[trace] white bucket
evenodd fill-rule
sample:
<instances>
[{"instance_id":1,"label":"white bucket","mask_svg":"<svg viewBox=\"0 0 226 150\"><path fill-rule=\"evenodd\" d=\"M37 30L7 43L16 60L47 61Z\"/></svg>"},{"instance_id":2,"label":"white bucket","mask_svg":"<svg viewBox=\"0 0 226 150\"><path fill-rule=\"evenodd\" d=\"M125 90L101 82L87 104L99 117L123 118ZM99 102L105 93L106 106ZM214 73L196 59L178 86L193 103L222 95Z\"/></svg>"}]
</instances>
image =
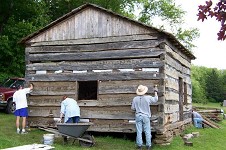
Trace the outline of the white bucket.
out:
<instances>
[{"instance_id":1,"label":"white bucket","mask_svg":"<svg viewBox=\"0 0 226 150\"><path fill-rule=\"evenodd\" d=\"M44 144L48 145L52 145L54 141L54 134L44 134L43 136L43 140Z\"/></svg>"}]
</instances>

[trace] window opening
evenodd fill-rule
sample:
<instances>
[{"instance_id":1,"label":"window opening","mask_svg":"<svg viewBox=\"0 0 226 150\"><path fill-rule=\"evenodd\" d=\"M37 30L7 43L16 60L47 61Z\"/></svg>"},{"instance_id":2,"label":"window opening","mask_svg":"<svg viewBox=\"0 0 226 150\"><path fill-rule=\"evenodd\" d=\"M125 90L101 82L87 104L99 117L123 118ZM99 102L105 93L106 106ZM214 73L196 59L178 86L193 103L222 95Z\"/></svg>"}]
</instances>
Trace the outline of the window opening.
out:
<instances>
[{"instance_id":1,"label":"window opening","mask_svg":"<svg viewBox=\"0 0 226 150\"><path fill-rule=\"evenodd\" d=\"M97 81L78 81L78 100L97 100Z\"/></svg>"}]
</instances>

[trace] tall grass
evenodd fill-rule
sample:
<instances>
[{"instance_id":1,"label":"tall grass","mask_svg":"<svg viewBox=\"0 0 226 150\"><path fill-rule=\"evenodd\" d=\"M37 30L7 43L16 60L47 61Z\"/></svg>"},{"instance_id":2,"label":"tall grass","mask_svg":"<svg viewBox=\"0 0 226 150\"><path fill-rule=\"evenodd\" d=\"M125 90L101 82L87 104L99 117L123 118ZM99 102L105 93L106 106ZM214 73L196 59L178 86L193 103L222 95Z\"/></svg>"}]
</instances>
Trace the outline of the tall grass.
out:
<instances>
[{"instance_id":1,"label":"tall grass","mask_svg":"<svg viewBox=\"0 0 226 150\"><path fill-rule=\"evenodd\" d=\"M226 133L226 129L225 125L226 123L226 119L219 123L221 128L219 129L207 128L203 129L199 129L192 127L187 128L184 133L199 132L200 136L196 138L192 138L193 146L185 146L181 137L179 136L174 138L170 145L164 146L153 145L153 150L163 150L161 149L168 150L222 150L226 149L226 139L225 137ZM28 134L24 135L16 134L15 119L14 115L5 114L4 112L0 112L0 149L18 146L23 145L38 143L38 144L42 143L43 136L46 132L35 128L31 128L31 130ZM95 139L96 143L93 147L89 148L85 148L80 146L77 140L73 143L73 139L69 140L69 143L64 145L62 137L56 138L53 145L56 150L75 150L73 149L84 150L131 150L136 149L135 142L135 138L125 139L121 137L111 136L105 136L95 135ZM216 107L215 105L207 104L211 107ZM221 108L219 104L219 108ZM195 105L198 106L198 104Z\"/></svg>"}]
</instances>

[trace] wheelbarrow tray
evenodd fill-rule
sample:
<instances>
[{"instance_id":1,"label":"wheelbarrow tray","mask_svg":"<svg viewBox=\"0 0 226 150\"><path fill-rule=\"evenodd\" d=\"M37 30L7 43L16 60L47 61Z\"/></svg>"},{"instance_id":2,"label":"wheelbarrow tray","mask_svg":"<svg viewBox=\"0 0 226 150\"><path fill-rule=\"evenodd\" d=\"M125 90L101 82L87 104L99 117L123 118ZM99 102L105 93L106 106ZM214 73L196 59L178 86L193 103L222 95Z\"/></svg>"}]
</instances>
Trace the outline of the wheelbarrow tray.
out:
<instances>
[{"instance_id":1,"label":"wheelbarrow tray","mask_svg":"<svg viewBox=\"0 0 226 150\"><path fill-rule=\"evenodd\" d=\"M91 125L94 123L58 123L57 126L59 132L63 134L71 136L77 138L81 137L90 126Z\"/></svg>"}]
</instances>

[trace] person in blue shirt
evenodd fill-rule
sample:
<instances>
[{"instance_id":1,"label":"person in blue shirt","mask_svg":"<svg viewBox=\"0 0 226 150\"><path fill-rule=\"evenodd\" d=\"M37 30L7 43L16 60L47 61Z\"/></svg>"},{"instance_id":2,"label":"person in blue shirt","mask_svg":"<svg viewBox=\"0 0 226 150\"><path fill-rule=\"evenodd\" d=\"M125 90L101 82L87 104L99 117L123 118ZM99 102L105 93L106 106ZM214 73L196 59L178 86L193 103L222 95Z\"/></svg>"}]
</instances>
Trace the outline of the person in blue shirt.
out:
<instances>
[{"instance_id":1,"label":"person in blue shirt","mask_svg":"<svg viewBox=\"0 0 226 150\"><path fill-rule=\"evenodd\" d=\"M198 128L203 128L202 125L203 119L201 115L196 111L195 110L194 108L192 111L193 118L194 126Z\"/></svg>"},{"instance_id":2,"label":"person in blue shirt","mask_svg":"<svg viewBox=\"0 0 226 150\"><path fill-rule=\"evenodd\" d=\"M78 123L80 119L80 109L76 101L77 100L75 100L71 98L69 98L65 95L62 100L61 104L60 119L61 121L64 115L64 123Z\"/></svg>"},{"instance_id":3,"label":"person in blue shirt","mask_svg":"<svg viewBox=\"0 0 226 150\"><path fill-rule=\"evenodd\" d=\"M136 142L138 149L142 149L143 140L142 139L142 131L144 130L145 133L146 143L147 150L151 150L151 137L152 137L151 133L151 129L150 120L151 114L150 105L157 102L158 100L158 98L157 87L154 88L154 97L153 97L149 95L144 95L147 93L148 89L148 87L143 85L139 85L136 91L137 96L133 98L131 109L135 111L135 118L137 135L136 138Z\"/></svg>"}]
</instances>

